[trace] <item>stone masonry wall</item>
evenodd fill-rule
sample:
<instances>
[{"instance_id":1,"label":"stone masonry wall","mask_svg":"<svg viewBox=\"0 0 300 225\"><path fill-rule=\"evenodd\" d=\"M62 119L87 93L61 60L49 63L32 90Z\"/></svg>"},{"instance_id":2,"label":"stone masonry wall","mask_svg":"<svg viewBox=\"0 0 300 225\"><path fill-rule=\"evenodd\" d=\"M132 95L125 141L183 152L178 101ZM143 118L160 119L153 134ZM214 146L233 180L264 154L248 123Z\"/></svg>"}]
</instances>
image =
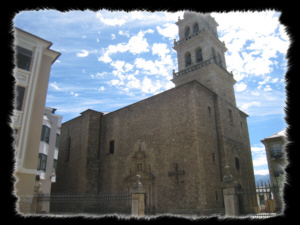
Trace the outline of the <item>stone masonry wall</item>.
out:
<instances>
[{"instance_id":1,"label":"stone masonry wall","mask_svg":"<svg viewBox=\"0 0 300 225\"><path fill-rule=\"evenodd\" d=\"M101 190L117 191L129 186L125 179L134 168L130 168L135 145L140 139L144 144L142 151L146 154L147 171L155 176L154 186L150 189L145 186L149 198L153 196L157 212L190 212L198 213L207 206L211 201L210 197L205 196L212 185L214 189L212 196L215 202L215 190L221 192L216 187L220 184L219 169L206 169L206 161L212 157L210 152L216 152L216 139L214 123L204 122L207 120L200 115L208 115L208 105L212 105L212 92L207 91L203 86L198 85L199 93L195 95L195 81L194 81L116 111L105 115L103 120L101 157L100 170ZM178 176L178 184L175 176L168 176L168 172L174 172L176 162L179 170L184 170L186 174ZM111 139L115 141L114 154L109 154L109 143ZM222 207L221 195L219 199L218 207ZM143 184L143 174L140 180ZM216 153L216 160L219 158Z\"/></svg>"}]
</instances>

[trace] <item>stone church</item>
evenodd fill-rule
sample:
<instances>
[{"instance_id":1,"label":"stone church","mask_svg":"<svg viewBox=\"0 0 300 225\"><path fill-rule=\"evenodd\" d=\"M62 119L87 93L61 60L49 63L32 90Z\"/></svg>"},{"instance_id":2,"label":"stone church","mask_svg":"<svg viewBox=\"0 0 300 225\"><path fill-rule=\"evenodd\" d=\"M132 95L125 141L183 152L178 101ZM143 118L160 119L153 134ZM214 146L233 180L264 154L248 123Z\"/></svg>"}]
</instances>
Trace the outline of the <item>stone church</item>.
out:
<instances>
[{"instance_id":1,"label":"stone church","mask_svg":"<svg viewBox=\"0 0 300 225\"><path fill-rule=\"evenodd\" d=\"M52 188L52 193L89 193L126 191L130 189L135 181L137 175L141 175L141 182L146 190L146 214L165 214L163 213L205 215L224 212L224 206L222 190L222 183L225 172L225 166L229 166L231 173L239 187L254 186L254 176L247 121L248 115L237 108L233 86L236 82L232 74L227 71L224 54L227 50L224 43L218 39L217 22L208 14L201 14L185 11L183 19L178 18L179 41L174 40L174 48L177 52L178 58L178 72L173 71L173 81L175 87L162 93L109 113L98 112L90 109L82 112L80 116L62 124L57 169L57 179Z\"/></svg>"}]
</instances>

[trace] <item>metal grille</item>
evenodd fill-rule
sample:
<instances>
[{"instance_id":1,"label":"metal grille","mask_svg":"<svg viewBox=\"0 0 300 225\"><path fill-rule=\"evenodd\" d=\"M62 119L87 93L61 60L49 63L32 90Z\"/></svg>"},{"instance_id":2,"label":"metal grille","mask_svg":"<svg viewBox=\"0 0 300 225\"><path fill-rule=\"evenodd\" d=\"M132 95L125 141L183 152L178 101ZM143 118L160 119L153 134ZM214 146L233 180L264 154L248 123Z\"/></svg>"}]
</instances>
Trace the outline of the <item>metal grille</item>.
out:
<instances>
[{"instance_id":1,"label":"metal grille","mask_svg":"<svg viewBox=\"0 0 300 225\"><path fill-rule=\"evenodd\" d=\"M282 206L282 188L277 184L264 183L266 184L257 185L255 188L244 187L242 188L237 186L236 193L238 197L239 211L241 216L249 216L257 218L260 217L264 218L267 217L272 217L281 214Z\"/></svg>"},{"instance_id":2,"label":"metal grille","mask_svg":"<svg viewBox=\"0 0 300 225\"><path fill-rule=\"evenodd\" d=\"M49 212L51 214L95 214L99 215L116 214L129 215L131 212L131 197L130 193L126 192L122 192L120 193L115 193L83 194L61 194L43 195L39 195L37 199L37 203L38 205L37 209L37 213ZM42 210L46 208L47 210Z\"/></svg>"}]
</instances>

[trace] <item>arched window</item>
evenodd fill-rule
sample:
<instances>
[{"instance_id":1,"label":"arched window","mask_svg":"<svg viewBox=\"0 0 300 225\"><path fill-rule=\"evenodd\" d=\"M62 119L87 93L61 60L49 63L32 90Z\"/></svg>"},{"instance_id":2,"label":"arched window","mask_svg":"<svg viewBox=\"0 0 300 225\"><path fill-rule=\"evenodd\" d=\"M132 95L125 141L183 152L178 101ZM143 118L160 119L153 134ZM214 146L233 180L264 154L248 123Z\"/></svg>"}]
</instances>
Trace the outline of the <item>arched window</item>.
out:
<instances>
[{"instance_id":1,"label":"arched window","mask_svg":"<svg viewBox=\"0 0 300 225\"><path fill-rule=\"evenodd\" d=\"M190 27L187 27L185 30L185 37L189 37L190 33Z\"/></svg>"},{"instance_id":2,"label":"arched window","mask_svg":"<svg viewBox=\"0 0 300 225\"><path fill-rule=\"evenodd\" d=\"M198 23L195 23L193 27L193 33L197 33L199 30L199 28Z\"/></svg>"},{"instance_id":3,"label":"arched window","mask_svg":"<svg viewBox=\"0 0 300 225\"><path fill-rule=\"evenodd\" d=\"M196 62L198 63L203 61L202 50L203 49L199 48L196 50Z\"/></svg>"},{"instance_id":4,"label":"arched window","mask_svg":"<svg viewBox=\"0 0 300 225\"><path fill-rule=\"evenodd\" d=\"M185 54L185 63L186 67L191 66L192 62L191 58L191 54L189 52Z\"/></svg>"}]
</instances>

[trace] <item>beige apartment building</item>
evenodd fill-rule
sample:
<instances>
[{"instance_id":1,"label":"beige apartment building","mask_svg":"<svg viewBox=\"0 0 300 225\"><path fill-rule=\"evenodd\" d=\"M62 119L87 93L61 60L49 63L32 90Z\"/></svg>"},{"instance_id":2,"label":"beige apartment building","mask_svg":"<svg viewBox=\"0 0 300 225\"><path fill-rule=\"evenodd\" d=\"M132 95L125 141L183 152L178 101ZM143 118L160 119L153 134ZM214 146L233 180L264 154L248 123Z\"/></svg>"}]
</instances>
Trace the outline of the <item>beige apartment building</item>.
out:
<instances>
[{"instance_id":1,"label":"beige apartment building","mask_svg":"<svg viewBox=\"0 0 300 225\"><path fill-rule=\"evenodd\" d=\"M60 55L60 53L50 49L52 43L15 27L15 64L16 66L14 70L16 97L11 125L15 132L15 169L14 173L15 179L15 193L18 198L16 209L21 213L31 213L31 205L34 192L34 187L37 174L38 176L37 168L40 140L48 85L51 66Z\"/></svg>"},{"instance_id":2,"label":"beige apartment building","mask_svg":"<svg viewBox=\"0 0 300 225\"><path fill-rule=\"evenodd\" d=\"M286 163L284 152L284 147L286 143L286 131L285 129L272 135L260 141L264 144L265 147L268 164L271 182L274 183L276 178L280 176L282 174L284 174L284 170Z\"/></svg>"}]
</instances>

